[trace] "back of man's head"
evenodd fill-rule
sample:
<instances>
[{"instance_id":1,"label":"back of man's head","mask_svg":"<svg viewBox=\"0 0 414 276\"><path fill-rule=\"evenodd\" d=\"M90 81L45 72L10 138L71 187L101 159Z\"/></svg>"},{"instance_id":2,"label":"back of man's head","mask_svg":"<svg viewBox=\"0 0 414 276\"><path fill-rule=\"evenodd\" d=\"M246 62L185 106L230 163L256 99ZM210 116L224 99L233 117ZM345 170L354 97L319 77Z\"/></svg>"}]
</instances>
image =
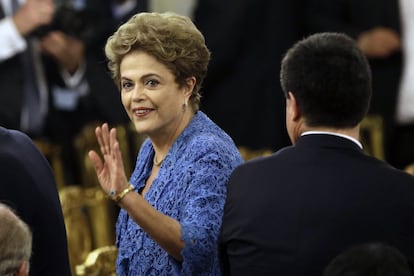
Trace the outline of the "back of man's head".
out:
<instances>
[{"instance_id":1,"label":"back of man's head","mask_svg":"<svg viewBox=\"0 0 414 276\"><path fill-rule=\"evenodd\" d=\"M410 269L405 257L394 247L380 243L369 243L352 247L334 258L324 271L324 276L412 276Z\"/></svg>"},{"instance_id":2,"label":"back of man's head","mask_svg":"<svg viewBox=\"0 0 414 276\"><path fill-rule=\"evenodd\" d=\"M361 121L368 111L371 95L371 72L367 59L357 46L353 39L344 34L338 33L316 33L296 43L287 52L282 62L281 71L281 85L286 97L290 91L295 97L300 111L307 125L313 127L322 126L336 128L349 128L354 127Z\"/></svg>"},{"instance_id":3,"label":"back of man's head","mask_svg":"<svg viewBox=\"0 0 414 276\"><path fill-rule=\"evenodd\" d=\"M4 276L13 275L28 275L29 267L29 263L32 247L32 234L27 224L22 221L7 205L0 203L0 275Z\"/></svg>"}]
</instances>

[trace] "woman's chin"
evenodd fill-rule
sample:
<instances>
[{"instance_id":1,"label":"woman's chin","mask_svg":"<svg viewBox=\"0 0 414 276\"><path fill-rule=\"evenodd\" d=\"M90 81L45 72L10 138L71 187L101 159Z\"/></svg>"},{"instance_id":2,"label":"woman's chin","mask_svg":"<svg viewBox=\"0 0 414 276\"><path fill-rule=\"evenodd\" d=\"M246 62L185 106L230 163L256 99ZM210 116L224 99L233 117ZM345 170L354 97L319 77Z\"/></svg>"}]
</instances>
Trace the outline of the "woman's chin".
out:
<instances>
[{"instance_id":1,"label":"woman's chin","mask_svg":"<svg viewBox=\"0 0 414 276\"><path fill-rule=\"evenodd\" d=\"M149 128L144 124L141 122L133 121L133 125L134 125L136 131L141 134L147 134L149 132Z\"/></svg>"}]
</instances>

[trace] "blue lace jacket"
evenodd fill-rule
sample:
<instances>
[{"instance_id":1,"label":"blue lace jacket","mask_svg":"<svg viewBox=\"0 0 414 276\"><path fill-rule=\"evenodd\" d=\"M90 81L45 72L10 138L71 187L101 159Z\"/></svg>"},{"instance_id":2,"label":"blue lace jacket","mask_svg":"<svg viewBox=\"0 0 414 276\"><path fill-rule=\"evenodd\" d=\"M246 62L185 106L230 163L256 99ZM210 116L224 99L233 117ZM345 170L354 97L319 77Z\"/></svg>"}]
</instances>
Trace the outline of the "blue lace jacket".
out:
<instances>
[{"instance_id":1,"label":"blue lace jacket","mask_svg":"<svg viewBox=\"0 0 414 276\"><path fill-rule=\"evenodd\" d=\"M134 275L220 275L217 253L217 239L220 228L227 187L227 182L231 173L235 167L242 163L242 159L232 139L203 113L199 110L191 122L174 143L170 149L160 168L158 175L145 197L148 202L159 211L179 221L182 228L182 238L185 243L185 247L182 252L183 262L178 262L169 255L136 224L128 215L124 209L120 211L116 227L117 243L119 250L117 261L117 272L119 276ZM137 190L143 188L152 168L154 152L151 142L147 139L141 147L136 166L130 180Z\"/></svg>"}]
</instances>

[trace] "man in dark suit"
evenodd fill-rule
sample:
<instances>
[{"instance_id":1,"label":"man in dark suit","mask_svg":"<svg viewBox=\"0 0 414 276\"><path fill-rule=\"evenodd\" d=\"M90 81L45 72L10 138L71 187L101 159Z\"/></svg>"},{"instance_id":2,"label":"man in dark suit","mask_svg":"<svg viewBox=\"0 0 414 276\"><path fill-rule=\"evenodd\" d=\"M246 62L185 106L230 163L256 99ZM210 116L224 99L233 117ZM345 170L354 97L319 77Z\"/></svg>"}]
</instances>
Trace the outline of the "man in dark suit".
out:
<instances>
[{"instance_id":1,"label":"man in dark suit","mask_svg":"<svg viewBox=\"0 0 414 276\"><path fill-rule=\"evenodd\" d=\"M330 260L351 245L370 242L385 242L396 247L413 263L414 259L414 177L390 166L384 162L364 154L359 139L359 126L368 109L371 95L371 76L368 62L353 40L346 35L334 33L323 33L311 36L295 44L287 53L282 62L281 73L281 83L286 99L286 125L293 146L287 147L268 157L248 162L235 169L229 181L227 200L224 211L222 228L219 239L220 259L224 275L249 275L320 276Z\"/></svg>"},{"instance_id":2,"label":"man in dark suit","mask_svg":"<svg viewBox=\"0 0 414 276\"><path fill-rule=\"evenodd\" d=\"M10 206L25 223L28 224L33 234L33 241L32 256L30 264L30 275L35 276L71 276L69 263L66 233L63 216L56 185L52 171L47 161L32 142L28 136L18 131L10 130L0 127L0 174L2 179L0 183L0 201Z\"/></svg>"}]
</instances>

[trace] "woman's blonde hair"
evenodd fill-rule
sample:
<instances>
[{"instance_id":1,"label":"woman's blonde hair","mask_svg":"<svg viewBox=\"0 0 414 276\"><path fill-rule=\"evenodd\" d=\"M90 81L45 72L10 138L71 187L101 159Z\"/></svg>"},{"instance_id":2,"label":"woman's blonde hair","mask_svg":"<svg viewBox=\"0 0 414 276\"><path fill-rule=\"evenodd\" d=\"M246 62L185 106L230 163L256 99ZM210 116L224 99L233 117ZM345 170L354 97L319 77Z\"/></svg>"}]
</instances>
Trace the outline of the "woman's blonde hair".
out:
<instances>
[{"instance_id":1,"label":"woman's blonde hair","mask_svg":"<svg viewBox=\"0 0 414 276\"><path fill-rule=\"evenodd\" d=\"M106 55L109 60L108 67L117 86L120 88L120 64L124 56L132 51L139 50L144 52L154 57L168 68L175 77L175 80L180 87L186 84L187 79L194 76L196 79L196 83L190 99L191 105L194 111L198 111L201 96L200 92L201 86L207 72L208 65L210 58L210 53L205 43L205 38L188 17L176 14L171 12L161 13L151 12L153 13L139 13L130 18L127 22L120 26L116 32L108 39L105 48Z\"/></svg>"}]
</instances>

